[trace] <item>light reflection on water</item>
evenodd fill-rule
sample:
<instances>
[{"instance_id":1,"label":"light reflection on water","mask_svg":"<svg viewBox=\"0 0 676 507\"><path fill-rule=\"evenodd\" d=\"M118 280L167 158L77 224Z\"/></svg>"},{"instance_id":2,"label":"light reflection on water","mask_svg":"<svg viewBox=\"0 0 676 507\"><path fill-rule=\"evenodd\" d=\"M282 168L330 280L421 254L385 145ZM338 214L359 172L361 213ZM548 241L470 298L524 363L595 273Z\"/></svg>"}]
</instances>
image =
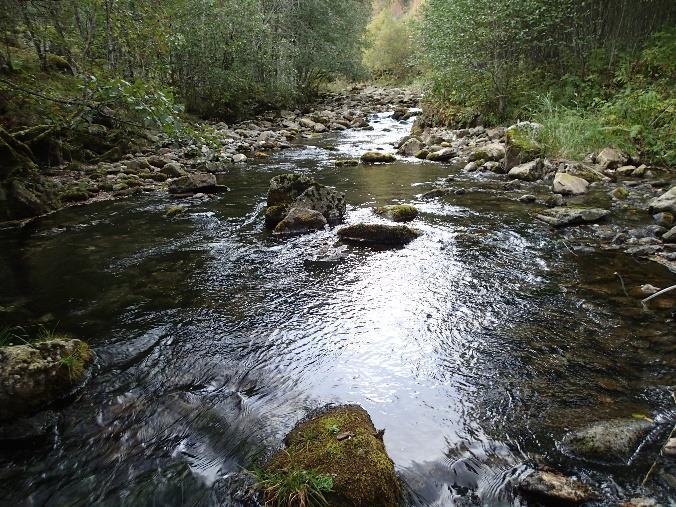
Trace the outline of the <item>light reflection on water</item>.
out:
<instances>
[{"instance_id":1,"label":"light reflection on water","mask_svg":"<svg viewBox=\"0 0 676 507\"><path fill-rule=\"evenodd\" d=\"M80 400L64 410L55 446L21 453L0 454L0 475L5 500L13 504L194 505L234 504L228 479L263 449L279 445L281 438L306 411L329 402L362 403L385 433L387 447L418 505L518 504L506 484L526 472L526 463L540 455L550 463L579 472L581 466L558 453L555 443L568 428L604 417L664 413L670 406L663 393L673 371L673 352L664 336L669 334L668 310L645 314L633 311L638 300L624 298L612 272L621 271L630 287L646 283L665 286L675 277L654 264L640 265L619 254L572 255L555 241L547 227L533 223L528 210L497 191L496 178L462 176L454 185L485 190L441 200L420 202L419 195L453 170L447 166L405 161L388 166L337 168L330 161L385 147L405 135L411 125L379 116L372 131L351 131L317 138L316 147L292 149L251 167L229 169L220 179L234 190L216 200L193 206L182 218L162 218L172 200L157 195L66 210L40 221L33 229L4 236L0 265L6 283L0 290L0 301L8 324L51 313L59 329L92 341L99 358L99 370ZM379 221L369 207L394 202L414 202L422 213L412 225L425 234L404 249L380 250L349 245L342 263L309 262L317 252L336 243L333 230L281 241L262 229L262 214L269 177L288 170L303 171L348 193L348 222ZM606 471L629 488L649 463L644 459L631 471L620 466Z\"/></svg>"}]
</instances>

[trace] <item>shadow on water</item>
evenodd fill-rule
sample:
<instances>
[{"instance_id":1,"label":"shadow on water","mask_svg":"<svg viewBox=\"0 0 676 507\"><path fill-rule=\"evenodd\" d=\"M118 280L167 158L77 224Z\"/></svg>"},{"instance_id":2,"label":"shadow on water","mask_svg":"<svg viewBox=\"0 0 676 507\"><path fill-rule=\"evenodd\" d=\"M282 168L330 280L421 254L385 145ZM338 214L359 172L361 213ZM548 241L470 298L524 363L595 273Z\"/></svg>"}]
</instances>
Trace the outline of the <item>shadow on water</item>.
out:
<instances>
[{"instance_id":1,"label":"shadow on water","mask_svg":"<svg viewBox=\"0 0 676 507\"><path fill-rule=\"evenodd\" d=\"M640 413L667 420L674 404L665 389L673 380L673 300L666 299L650 312L641 311L638 297L625 296L614 272L622 272L627 287L673 285L675 276L657 264L641 264L619 253L572 253L545 226L532 222L529 208L507 196L496 178L459 175L453 184L467 193L440 200L420 201L420 195L455 169L407 159L388 166L336 168L332 160L357 156L367 149L387 148L411 127L379 114L374 129L323 136L311 146L294 148L263 162L228 169L219 179L234 190L215 200L192 204L187 213L171 220L162 216L173 201L157 195L63 210L22 231L2 231L0 314L6 325L38 320L92 342L98 356L98 371L80 399L64 410L51 447L0 454L0 480L7 505L235 505L228 479L272 446L310 409L328 402L358 402L370 412L377 426L386 428L385 442L417 505L521 505L508 483L526 473L530 463L542 461L604 481L610 499L618 487L632 489L650 465L650 457L642 454L631 467L592 467L575 462L557 449L566 430L596 420ZM397 202L415 203L422 212L413 224L425 234L406 248L380 251L349 245L342 263L308 263L316 252L337 242L333 230L282 241L263 230L262 219L268 179L285 171L304 172L347 193L348 221L377 220L370 207Z\"/></svg>"}]
</instances>

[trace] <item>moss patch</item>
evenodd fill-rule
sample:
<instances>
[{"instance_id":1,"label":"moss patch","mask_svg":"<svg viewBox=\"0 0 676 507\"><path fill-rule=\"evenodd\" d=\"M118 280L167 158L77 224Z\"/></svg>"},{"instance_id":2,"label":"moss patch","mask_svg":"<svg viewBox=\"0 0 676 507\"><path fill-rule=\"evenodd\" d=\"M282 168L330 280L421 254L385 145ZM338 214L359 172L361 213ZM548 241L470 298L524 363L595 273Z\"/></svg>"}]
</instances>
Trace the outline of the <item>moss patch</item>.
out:
<instances>
[{"instance_id":1,"label":"moss patch","mask_svg":"<svg viewBox=\"0 0 676 507\"><path fill-rule=\"evenodd\" d=\"M375 209L375 213L396 222L407 222L415 219L418 215L418 211L413 205L389 205L381 207Z\"/></svg>"},{"instance_id":2,"label":"moss patch","mask_svg":"<svg viewBox=\"0 0 676 507\"><path fill-rule=\"evenodd\" d=\"M386 507L399 505L401 490L394 470L394 466L367 412L360 407L351 405L331 408L313 418L298 424L285 439L286 449L275 454L265 468L265 472L291 474L303 471L333 477L332 490L324 494L329 506L361 506Z\"/></svg>"}]
</instances>

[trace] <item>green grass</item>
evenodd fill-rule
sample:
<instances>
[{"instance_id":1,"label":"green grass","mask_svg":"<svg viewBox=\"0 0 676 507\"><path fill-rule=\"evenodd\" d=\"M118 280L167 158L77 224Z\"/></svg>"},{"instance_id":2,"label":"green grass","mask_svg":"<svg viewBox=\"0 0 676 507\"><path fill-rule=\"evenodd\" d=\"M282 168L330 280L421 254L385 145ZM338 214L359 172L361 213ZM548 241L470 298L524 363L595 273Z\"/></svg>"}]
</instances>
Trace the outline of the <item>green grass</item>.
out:
<instances>
[{"instance_id":1,"label":"green grass","mask_svg":"<svg viewBox=\"0 0 676 507\"><path fill-rule=\"evenodd\" d=\"M630 152L635 150L629 138L625 129L607 125L599 113L594 111L557 105L548 97L544 97L539 100L538 109L534 119L545 127L536 133L533 140L541 144L546 155L550 157L561 158L581 159L589 153L599 151L605 147L612 146Z\"/></svg>"},{"instance_id":2,"label":"green grass","mask_svg":"<svg viewBox=\"0 0 676 507\"><path fill-rule=\"evenodd\" d=\"M254 469L250 473L256 478L257 488L263 491L265 506L288 507L316 507L329 505L324 494L332 491L333 485L333 476L326 474L322 474L309 470L282 469L273 472L260 469Z\"/></svg>"}]
</instances>

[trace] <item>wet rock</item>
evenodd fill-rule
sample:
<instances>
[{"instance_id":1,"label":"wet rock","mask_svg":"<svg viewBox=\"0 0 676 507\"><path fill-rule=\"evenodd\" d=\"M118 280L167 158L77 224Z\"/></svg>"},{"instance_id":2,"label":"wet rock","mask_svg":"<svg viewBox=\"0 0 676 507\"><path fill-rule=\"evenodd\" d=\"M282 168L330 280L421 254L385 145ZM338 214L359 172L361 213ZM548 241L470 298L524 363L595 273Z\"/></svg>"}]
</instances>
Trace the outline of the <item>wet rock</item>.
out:
<instances>
[{"instance_id":1,"label":"wet rock","mask_svg":"<svg viewBox=\"0 0 676 507\"><path fill-rule=\"evenodd\" d=\"M331 487L323 493L328 505L353 506L396 507L400 504L402 493L392 462L367 412L356 404L324 408L298 424L285 438L286 449L276 452L263 469L269 474L287 474L310 469L330 479ZM288 499L269 496L263 499L271 503L286 503Z\"/></svg>"},{"instance_id":2,"label":"wet rock","mask_svg":"<svg viewBox=\"0 0 676 507\"><path fill-rule=\"evenodd\" d=\"M662 239L667 243L676 243L676 226L675 226L670 229L670 230L663 234Z\"/></svg>"},{"instance_id":3,"label":"wet rock","mask_svg":"<svg viewBox=\"0 0 676 507\"><path fill-rule=\"evenodd\" d=\"M626 199L629 195L629 191L624 187L623 186L619 186L614 189L610 194L613 198L618 200L622 200Z\"/></svg>"},{"instance_id":4,"label":"wet rock","mask_svg":"<svg viewBox=\"0 0 676 507\"><path fill-rule=\"evenodd\" d=\"M351 167L359 165L360 161L356 159L343 159L341 160L336 160L335 162L335 166L338 167Z\"/></svg>"},{"instance_id":5,"label":"wet rock","mask_svg":"<svg viewBox=\"0 0 676 507\"><path fill-rule=\"evenodd\" d=\"M611 213L607 210L596 208L557 207L543 211L539 214L535 216L537 218L555 227L561 227L595 222L601 220Z\"/></svg>"},{"instance_id":6,"label":"wet rock","mask_svg":"<svg viewBox=\"0 0 676 507\"><path fill-rule=\"evenodd\" d=\"M420 232L403 225L365 224L361 223L341 228L337 233L341 239L359 242L383 245L399 246L407 244L420 236Z\"/></svg>"},{"instance_id":7,"label":"wet rock","mask_svg":"<svg viewBox=\"0 0 676 507\"><path fill-rule=\"evenodd\" d=\"M0 421L7 421L20 417L27 416L47 407L52 403L68 395L84 378L87 366L91 363L93 356L87 344L79 340L64 338L27 345L0 347L0 407Z\"/></svg>"},{"instance_id":8,"label":"wet rock","mask_svg":"<svg viewBox=\"0 0 676 507\"><path fill-rule=\"evenodd\" d=\"M293 207L289 212L275 227L274 232L278 234L302 234L323 229L328 224L321 212L305 208Z\"/></svg>"},{"instance_id":9,"label":"wet rock","mask_svg":"<svg viewBox=\"0 0 676 507\"><path fill-rule=\"evenodd\" d=\"M165 164L160 171L160 173L165 175L170 178L177 178L186 175L186 172L181 164L177 162L170 162Z\"/></svg>"},{"instance_id":10,"label":"wet rock","mask_svg":"<svg viewBox=\"0 0 676 507\"><path fill-rule=\"evenodd\" d=\"M524 181L535 181L542 177L542 160L538 159L514 167L509 170L508 175L512 178Z\"/></svg>"},{"instance_id":11,"label":"wet rock","mask_svg":"<svg viewBox=\"0 0 676 507\"><path fill-rule=\"evenodd\" d=\"M233 163L242 163L244 162L248 159L246 155L239 153L237 154L235 154L232 159L233 161Z\"/></svg>"},{"instance_id":12,"label":"wet rock","mask_svg":"<svg viewBox=\"0 0 676 507\"><path fill-rule=\"evenodd\" d=\"M0 421L0 442L8 446L22 446L39 444L46 443L51 435L52 437L58 422L58 415L53 411L48 411L41 412L29 417L25 417L2 423Z\"/></svg>"},{"instance_id":13,"label":"wet rock","mask_svg":"<svg viewBox=\"0 0 676 507\"><path fill-rule=\"evenodd\" d=\"M650 212L660 212L662 211L667 212L676 213L676 186L673 186L672 188L660 196L653 199L648 203Z\"/></svg>"},{"instance_id":14,"label":"wet rock","mask_svg":"<svg viewBox=\"0 0 676 507\"><path fill-rule=\"evenodd\" d=\"M426 158L427 160L435 162L444 162L449 160L457 154L455 150L451 148L443 148L439 150L429 153Z\"/></svg>"},{"instance_id":15,"label":"wet rock","mask_svg":"<svg viewBox=\"0 0 676 507\"><path fill-rule=\"evenodd\" d=\"M415 154L415 158L423 160L425 160L429 154L430 153L429 150L425 149L421 150Z\"/></svg>"},{"instance_id":16,"label":"wet rock","mask_svg":"<svg viewBox=\"0 0 676 507\"><path fill-rule=\"evenodd\" d=\"M552 503L571 505L575 505L589 501L595 498L595 494L589 487L577 480L552 472L539 470L524 479L518 484L517 489L525 496L537 501L544 502L548 505Z\"/></svg>"},{"instance_id":17,"label":"wet rock","mask_svg":"<svg viewBox=\"0 0 676 507\"><path fill-rule=\"evenodd\" d=\"M410 138L399 148L398 153L405 156L412 156L416 155L420 151L421 151L424 146L420 140L416 138Z\"/></svg>"},{"instance_id":18,"label":"wet rock","mask_svg":"<svg viewBox=\"0 0 676 507\"><path fill-rule=\"evenodd\" d=\"M532 203L536 201L537 197L534 195L530 194L526 194L518 198L518 201L524 203Z\"/></svg>"},{"instance_id":19,"label":"wet rock","mask_svg":"<svg viewBox=\"0 0 676 507\"><path fill-rule=\"evenodd\" d=\"M186 194L202 192L213 192L217 190L217 184L216 175L209 173L192 173L170 181L168 189L171 194Z\"/></svg>"},{"instance_id":20,"label":"wet rock","mask_svg":"<svg viewBox=\"0 0 676 507\"><path fill-rule=\"evenodd\" d=\"M650 498L635 498L621 504L621 507L661 507L661 504L654 499Z\"/></svg>"},{"instance_id":21,"label":"wet rock","mask_svg":"<svg viewBox=\"0 0 676 507\"><path fill-rule=\"evenodd\" d=\"M345 195L321 184L316 183L301 193L292 206L317 211L322 214L328 223L333 224L339 223L344 217L346 210Z\"/></svg>"},{"instance_id":22,"label":"wet rock","mask_svg":"<svg viewBox=\"0 0 676 507\"><path fill-rule=\"evenodd\" d=\"M661 212L653 215L653 219L657 225L667 228L671 227L674 223L674 215L669 212Z\"/></svg>"},{"instance_id":23,"label":"wet rock","mask_svg":"<svg viewBox=\"0 0 676 507\"><path fill-rule=\"evenodd\" d=\"M445 196L452 192L452 188L436 188L421 194L420 198L426 200Z\"/></svg>"},{"instance_id":24,"label":"wet rock","mask_svg":"<svg viewBox=\"0 0 676 507\"><path fill-rule=\"evenodd\" d=\"M629 463L639 446L654 427L654 423L641 419L618 419L598 422L580 430L568 433L564 438L562 443L565 449L576 457L589 461L606 463L625 464Z\"/></svg>"},{"instance_id":25,"label":"wet rock","mask_svg":"<svg viewBox=\"0 0 676 507\"><path fill-rule=\"evenodd\" d=\"M584 194L588 191L589 183L585 180L567 173L563 173L557 172L554 179L553 188L554 193L565 195L579 195Z\"/></svg>"},{"instance_id":26,"label":"wet rock","mask_svg":"<svg viewBox=\"0 0 676 507\"><path fill-rule=\"evenodd\" d=\"M396 222L406 222L414 220L418 215L418 211L413 205L389 205L381 207L375 209L375 213Z\"/></svg>"},{"instance_id":27,"label":"wet rock","mask_svg":"<svg viewBox=\"0 0 676 507\"><path fill-rule=\"evenodd\" d=\"M372 151L364 153L361 157L361 161L366 164L385 163L392 163L396 161L396 157L392 154L378 151Z\"/></svg>"},{"instance_id":28,"label":"wet rock","mask_svg":"<svg viewBox=\"0 0 676 507\"><path fill-rule=\"evenodd\" d=\"M466 172L476 172L478 169L479 168L476 162L470 162L464 166L463 171Z\"/></svg>"},{"instance_id":29,"label":"wet rock","mask_svg":"<svg viewBox=\"0 0 676 507\"><path fill-rule=\"evenodd\" d=\"M612 148L605 148L597 155L596 160L603 170L612 169L618 168L624 164L628 161L628 157L620 150Z\"/></svg>"},{"instance_id":30,"label":"wet rock","mask_svg":"<svg viewBox=\"0 0 676 507\"><path fill-rule=\"evenodd\" d=\"M486 171L492 172L498 174L502 174L505 172L504 168L500 162L493 161L489 161L485 163L484 163L482 167L483 170Z\"/></svg>"}]
</instances>

